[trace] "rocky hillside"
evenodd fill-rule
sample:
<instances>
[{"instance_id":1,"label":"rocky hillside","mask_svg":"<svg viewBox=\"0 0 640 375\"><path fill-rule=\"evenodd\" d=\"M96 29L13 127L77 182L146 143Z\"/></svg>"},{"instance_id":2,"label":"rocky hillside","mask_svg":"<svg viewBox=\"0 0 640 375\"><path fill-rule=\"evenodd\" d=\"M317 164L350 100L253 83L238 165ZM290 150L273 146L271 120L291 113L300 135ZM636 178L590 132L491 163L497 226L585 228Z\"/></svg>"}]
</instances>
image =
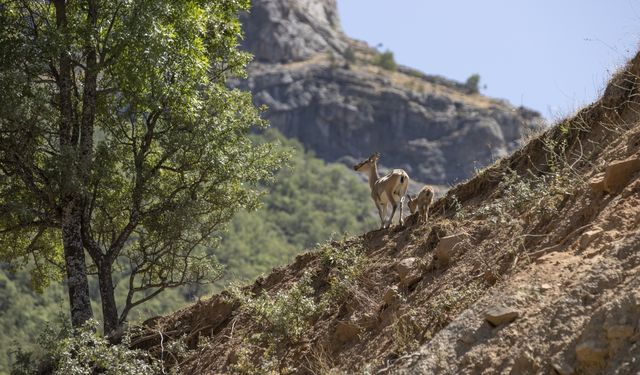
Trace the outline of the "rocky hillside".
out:
<instances>
[{"instance_id":1,"label":"rocky hillside","mask_svg":"<svg viewBox=\"0 0 640 375\"><path fill-rule=\"evenodd\" d=\"M148 349L185 374L222 373L264 374L269 373L320 374L333 373L458 374L640 374L640 95L640 53L610 83L601 99L531 140L524 147L456 187L434 203L428 223L420 225L411 217L405 227L395 227L324 244L314 251L298 256L292 265L278 269L249 286L222 293L169 316L148 320L146 333L134 340L134 346ZM176 341L184 343L187 351L177 349Z\"/></svg>"},{"instance_id":2,"label":"rocky hillside","mask_svg":"<svg viewBox=\"0 0 640 375\"><path fill-rule=\"evenodd\" d=\"M515 108L504 101L475 94L466 85L436 76L430 76L405 67L379 67L381 54L364 43L349 38L341 31L335 0L253 0L251 13L242 16L246 34L244 47L256 56L249 70L249 80L235 84L253 91L256 103L269 106L266 117L287 136L296 138L325 161L342 161L348 164L375 151L382 152L384 166L405 168L413 179L434 184L447 184L469 178L476 169L484 166L518 148L523 138L542 123L539 114L523 107Z\"/></svg>"}]
</instances>

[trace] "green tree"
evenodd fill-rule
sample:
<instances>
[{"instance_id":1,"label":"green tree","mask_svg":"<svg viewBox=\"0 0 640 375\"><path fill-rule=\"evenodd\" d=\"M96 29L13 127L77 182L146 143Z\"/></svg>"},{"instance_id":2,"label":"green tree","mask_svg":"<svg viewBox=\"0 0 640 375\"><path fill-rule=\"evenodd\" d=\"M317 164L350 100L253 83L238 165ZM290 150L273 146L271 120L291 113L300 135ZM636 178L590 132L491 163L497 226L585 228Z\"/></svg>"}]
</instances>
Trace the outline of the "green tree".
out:
<instances>
[{"instance_id":1,"label":"green tree","mask_svg":"<svg viewBox=\"0 0 640 375\"><path fill-rule=\"evenodd\" d=\"M472 74L472 75L468 77L465 84L470 93L476 94L480 92L480 80L481 78L479 74Z\"/></svg>"},{"instance_id":2,"label":"green tree","mask_svg":"<svg viewBox=\"0 0 640 375\"><path fill-rule=\"evenodd\" d=\"M47 281L66 274L72 323L76 328L92 317L87 274L94 273L98 276L105 334L112 332L125 320L131 309L171 287L211 281L219 276L219 265L205 250L215 244L215 233L241 208L256 208L259 202L258 182L268 179L283 159L268 143L257 145L246 136L252 125L265 126L248 93L226 88L225 81L229 75L243 75L249 56L236 48L241 34L238 12L248 9L249 0L135 1L88 0L76 1L8 1L0 7L0 89L5 96L0 103L0 256L17 267L29 258L35 263L34 278L43 288ZM123 269L130 272L127 298L119 312L116 304L112 274ZM86 267L85 251L89 254L90 266Z\"/></svg>"}]
</instances>

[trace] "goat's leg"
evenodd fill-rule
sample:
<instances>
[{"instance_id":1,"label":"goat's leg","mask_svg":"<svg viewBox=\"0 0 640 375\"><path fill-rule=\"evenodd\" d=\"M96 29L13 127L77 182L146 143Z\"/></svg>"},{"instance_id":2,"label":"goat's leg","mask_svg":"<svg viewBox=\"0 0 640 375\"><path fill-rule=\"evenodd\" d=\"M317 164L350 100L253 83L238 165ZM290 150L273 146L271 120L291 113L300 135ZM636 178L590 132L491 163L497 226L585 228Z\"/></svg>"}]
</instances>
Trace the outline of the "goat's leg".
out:
<instances>
[{"instance_id":1,"label":"goat's leg","mask_svg":"<svg viewBox=\"0 0 640 375\"><path fill-rule=\"evenodd\" d=\"M390 227L392 223L392 221L398 206L397 202L392 198L390 199L392 206L392 211L390 217L389 216L387 227Z\"/></svg>"},{"instance_id":2,"label":"goat's leg","mask_svg":"<svg viewBox=\"0 0 640 375\"><path fill-rule=\"evenodd\" d=\"M383 224L382 228L384 228L389 227L386 224L387 213L388 207L388 203L384 203L383 208L383 215L384 219L383 220Z\"/></svg>"},{"instance_id":3,"label":"goat's leg","mask_svg":"<svg viewBox=\"0 0 640 375\"><path fill-rule=\"evenodd\" d=\"M384 219L386 212L386 207L382 207L384 206L379 202L375 201L374 202L378 210L379 215L381 222L381 228L379 229L383 229L384 227Z\"/></svg>"},{"instance_id":4,"label":"goat's leg","mask_svg":"<svg viewBox=\"0 0 640 375\"><path fill-rule=\"evenodd\" d=\"M403 226L404 226L403 208L404 206L405 196L402 196L400 199L400 225Z\"/></svg>"}]
</instances>

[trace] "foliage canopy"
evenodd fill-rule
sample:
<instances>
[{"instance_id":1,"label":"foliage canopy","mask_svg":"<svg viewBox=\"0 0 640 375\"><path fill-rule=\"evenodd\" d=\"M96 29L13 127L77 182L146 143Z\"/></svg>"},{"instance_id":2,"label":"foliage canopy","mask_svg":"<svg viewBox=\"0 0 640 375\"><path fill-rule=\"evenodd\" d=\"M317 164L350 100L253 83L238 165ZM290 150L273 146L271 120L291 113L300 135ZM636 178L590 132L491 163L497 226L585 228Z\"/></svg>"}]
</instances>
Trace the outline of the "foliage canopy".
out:
<instances>
[{"instance_id":1,"label":"foliage canopy","mask_svg":"<svg viewBox=\"0 0 640 375\"><path fill-rule=\"evenodd\" d=\"M273 151L270 143L255 144L247 135L252 126L265 126L248 93L227 88L226 78L243 74L249 56L237 49L241 31L237 12L248 9L249 1L225 0L208 1L94 0L74 2L10 1L0 8L0 90L5 94L0 106L0 257L15 266L23 265L27 259L33 259L35 280L40 287L66 273L73 324L77 326L91 317L87 273L98 274L106 333L125 321L130 310L168 288L186 284L211 281L219 276L217 261L207 255L206 249L215 245L215 233L241 208L255 209L259 203L259 183L269 178L282 162L282 155ZM129 294L120 310L116 305L112 274L120 269L129 272ZM85 266L84 251L92 258L88 271Z\"/></svg>"}]
</instances>

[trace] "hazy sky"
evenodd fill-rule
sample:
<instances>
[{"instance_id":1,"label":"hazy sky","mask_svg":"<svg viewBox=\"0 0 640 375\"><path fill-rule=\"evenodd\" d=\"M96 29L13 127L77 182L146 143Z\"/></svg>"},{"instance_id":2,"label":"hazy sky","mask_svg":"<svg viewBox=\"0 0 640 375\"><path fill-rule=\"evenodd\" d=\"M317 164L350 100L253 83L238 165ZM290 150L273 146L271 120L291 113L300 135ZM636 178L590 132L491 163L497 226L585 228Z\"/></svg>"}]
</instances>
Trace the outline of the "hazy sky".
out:
<instances>
[{"instance_id":1,"label":"hazy sky","mask_svg":"<svg viewBox=\"0 0 640 375\"><path fill-rule=\"evenodd\" d=\"M462 81L475 72L481 75L481 84L487 84L484 94L507 99L515 105L524 105L537 110L552 121L566 115L593 101L602 91L609 76L639 49L640 43L640 0L449 0L337 0L343 28L348 35L367 42L373 46L382 43L382 49L393 50L397 62L420 70L429 74L436 74Z\"/></svg>"}]
</instances>

